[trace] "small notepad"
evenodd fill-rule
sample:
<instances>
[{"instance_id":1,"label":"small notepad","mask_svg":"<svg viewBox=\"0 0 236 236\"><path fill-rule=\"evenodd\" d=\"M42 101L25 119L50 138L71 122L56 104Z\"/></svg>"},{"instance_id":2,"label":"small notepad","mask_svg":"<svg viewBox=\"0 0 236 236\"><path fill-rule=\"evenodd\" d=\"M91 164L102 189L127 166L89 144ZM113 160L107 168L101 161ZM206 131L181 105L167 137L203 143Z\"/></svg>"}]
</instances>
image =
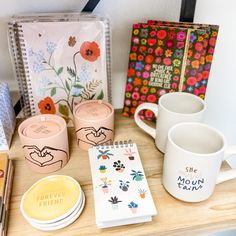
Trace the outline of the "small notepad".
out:
<instances>
[{"instance_id":1,"label":"small notepad","mask_svg":"<svg viewBox=\"0 0 236 236\"><path fill-rule=\"evenodd\" d=\"M89 149L89 156L91 168L93 183L94 199L95 205L96 223L99 228L103 228L151 221L153 216L157 214L157 212L145 175L140 158L136 144L124 142L122 143L106 146L102 146L94 147Z\"/></svg>"}]
</instances>

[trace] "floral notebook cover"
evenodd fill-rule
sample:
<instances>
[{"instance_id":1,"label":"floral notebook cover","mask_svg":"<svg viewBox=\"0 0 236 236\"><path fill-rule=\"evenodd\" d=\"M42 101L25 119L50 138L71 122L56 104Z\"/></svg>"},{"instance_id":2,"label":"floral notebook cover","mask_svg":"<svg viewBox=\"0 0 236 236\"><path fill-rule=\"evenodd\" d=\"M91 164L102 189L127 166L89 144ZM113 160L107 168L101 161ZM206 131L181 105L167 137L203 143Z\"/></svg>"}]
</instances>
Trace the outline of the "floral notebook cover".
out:
<instances>
[{"instance_id":1,"label":"floral notebook cover","mask_svg":"<svg viewBox=\"0 0 236 236\"><path fill-rule=\"evenodd\" d=\"M147 182L140 158L136 144L122 144L117 145L103 146L90 148L89 153L90 163L93 182L94 200L95 204L96 222L98 227L101 228L152 221L152 216L157 214L156 208Z\"/></svg>"},{"instance_id":2,"label":"floral notebook cover","mask_svg":"<svg viewBox=\"0 0 236 236\"><path fill-rule=\"evenodd\" d=\"M84 100L97 99L109 100L108 86L110 61L108 52L109 42L108 24L107 19L92 17L79 16L75 18L62 19L53 17L50 21L48 17L38 18L34 21L28 18L21 20L17 19L13 25L13 29L15 33L15 41L19 42L17 46L23 62L23 68L19 69L25 74L19 78L20 88L27 92L28 96L24 95L26 104L30 109L29 115L44 113L61 115L70 126L72 123L72 117L74 106Z\"/></svg>"},{"instance_id":3,"label":"floral notebook cover","mask_svg":"<svg viewBox=\"0 0 236 236\"><path fill-rule=\"evenodd\" d=\"M133 25L127 75L127 79L123 112L124 116L133 117L137 106L145 102L158 103L159 98L166 93L179 91L191 93L196 95L204 99L205 95L217 37L219 27L215 25L192 24L176 22L152 21L145 23L139 23ZM145 110L138 113L142 119L152 120L155 119L154 114L149 110Z\"/></svg>"}]
</instances>

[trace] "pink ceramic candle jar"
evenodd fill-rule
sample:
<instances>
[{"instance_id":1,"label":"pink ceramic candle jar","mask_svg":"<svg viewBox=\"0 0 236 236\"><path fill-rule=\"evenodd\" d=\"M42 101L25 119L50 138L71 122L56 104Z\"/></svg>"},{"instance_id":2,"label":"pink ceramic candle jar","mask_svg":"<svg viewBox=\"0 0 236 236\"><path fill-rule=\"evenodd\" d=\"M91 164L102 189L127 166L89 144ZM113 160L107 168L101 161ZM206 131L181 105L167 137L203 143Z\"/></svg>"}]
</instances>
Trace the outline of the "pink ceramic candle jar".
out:
<instances>
[{"instance_id":1,"label":"pink ceramic candle jar","mask_svg":"<svg viewBox=\"0 0 236 236\"><path fill-rule=\"evenodd\" d=\"M46 114L48 115L40 115L32 117L22 122L19 127L18 131L25 157L26 163L33 171L41 173L48 173L56 171L60 169L65 166L69 159L68 136L66 123L64 119L56 115Z\"/></svg>"},{"instance_id":2,"label":"pink ceramic candle jar","mask_svg":"<svg viewBox=\"0 0 236 236\"><path fill-rule=\"evenodd\" d=\"M74 112L74 117L75 129L78 143L79 147L85 150L93 146L106 144L113 141L114 133L114 109L111 104L108 103L101 100L90 100L88 101L82 102L75 107Z\"/></svg>"}]
</instances>

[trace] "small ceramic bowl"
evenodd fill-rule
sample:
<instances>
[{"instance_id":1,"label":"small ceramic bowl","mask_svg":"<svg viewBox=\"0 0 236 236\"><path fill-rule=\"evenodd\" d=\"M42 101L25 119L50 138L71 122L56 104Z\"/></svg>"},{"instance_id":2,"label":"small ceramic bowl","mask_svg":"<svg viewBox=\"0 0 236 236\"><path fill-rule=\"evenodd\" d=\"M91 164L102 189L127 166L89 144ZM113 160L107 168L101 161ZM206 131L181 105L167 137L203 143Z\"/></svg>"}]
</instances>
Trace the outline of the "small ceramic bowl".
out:
<instances>
[{"instance_id":1,"label":"small ceramic bowl","mask_svg":"<svg viewBox=\"0 0 236 236\"><path fill-rule=\"evenodd\" d=\"M39 224L45 224L54 223L58 221L63 220L71 214L80 206L83 199L83 193L81 188L79 184L76 180L69 176L61 175L53 175L41 179L31 186L24 194L21 200L20 209L23 215L28 222L33 222Z\"/></svg>"}]
</instances>

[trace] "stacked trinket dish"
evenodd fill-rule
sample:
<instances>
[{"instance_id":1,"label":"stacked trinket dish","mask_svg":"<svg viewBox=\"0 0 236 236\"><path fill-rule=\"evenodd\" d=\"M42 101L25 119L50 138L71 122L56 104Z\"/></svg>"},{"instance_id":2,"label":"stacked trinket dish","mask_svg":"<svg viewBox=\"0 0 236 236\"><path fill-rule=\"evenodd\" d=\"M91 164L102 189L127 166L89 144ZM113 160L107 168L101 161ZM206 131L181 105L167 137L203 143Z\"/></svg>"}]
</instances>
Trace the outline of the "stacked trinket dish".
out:
<instances>
[{"instance_id":1,"label":"stacked trinket dish","mask_svg":"<svg viewBox=\"0 0 236 236\"><path fill-rule=\"evenodd\" d=\"M83 210L85 203L85 196L79 184L76 180L71 177L63 175L53 175L41 179L31 186L24 194L21 200L20 209L25 219L35 228L44 231L48 231L57 230L65 227L69 225L75 221L79 217Z\"/></svg>"}]
</instances>

